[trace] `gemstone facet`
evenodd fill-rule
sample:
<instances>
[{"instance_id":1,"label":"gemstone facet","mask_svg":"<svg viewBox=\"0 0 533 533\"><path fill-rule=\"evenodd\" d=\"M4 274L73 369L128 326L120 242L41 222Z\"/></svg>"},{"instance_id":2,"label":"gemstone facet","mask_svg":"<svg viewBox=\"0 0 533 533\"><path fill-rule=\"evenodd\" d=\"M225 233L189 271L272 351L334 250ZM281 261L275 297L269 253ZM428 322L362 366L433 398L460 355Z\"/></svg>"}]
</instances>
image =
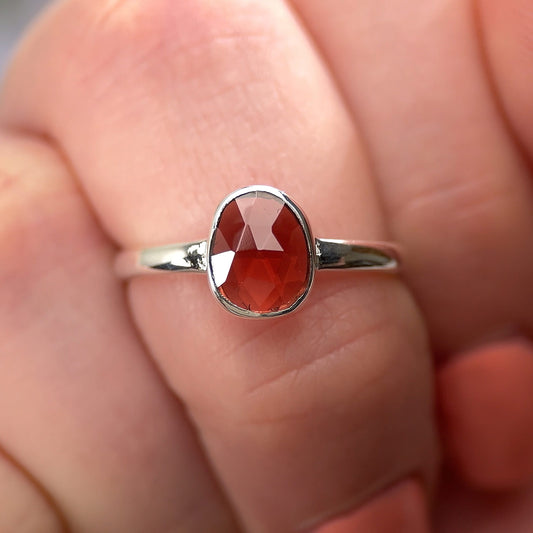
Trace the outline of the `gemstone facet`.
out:
<instances>
[{"instance_id":1,"label":"gemstone facet","mask_svg":"<svg viewBox=\"0 0 533 533\"><path fill-rule=\"evenodd\" d=\"M212 286L224 303L254 315L277 314L294 307L308 290L312 273L310 240L294 208L283 196L258 187L243 189L243 194L237 194L222 207L213 231L209 258Z\"/></svg>"}]
</instances>

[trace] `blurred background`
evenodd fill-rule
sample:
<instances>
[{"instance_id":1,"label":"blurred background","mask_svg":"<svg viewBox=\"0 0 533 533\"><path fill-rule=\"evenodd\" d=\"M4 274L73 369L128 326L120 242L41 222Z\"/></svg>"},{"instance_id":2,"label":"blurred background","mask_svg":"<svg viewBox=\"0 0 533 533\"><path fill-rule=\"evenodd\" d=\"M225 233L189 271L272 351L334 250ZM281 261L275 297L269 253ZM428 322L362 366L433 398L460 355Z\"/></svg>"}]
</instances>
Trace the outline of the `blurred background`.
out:
<instances>
[{"instance_id":1,"label":"blurred background","mask_svg":"<svg viewBox=\"0 0 533 533\"><path fill-rule=\"evenodd\" d=\"M42 8L50 0L0 0L0 77L3 72L14 47L24 29L32 19Z\"/></svg>"}]
</instances>

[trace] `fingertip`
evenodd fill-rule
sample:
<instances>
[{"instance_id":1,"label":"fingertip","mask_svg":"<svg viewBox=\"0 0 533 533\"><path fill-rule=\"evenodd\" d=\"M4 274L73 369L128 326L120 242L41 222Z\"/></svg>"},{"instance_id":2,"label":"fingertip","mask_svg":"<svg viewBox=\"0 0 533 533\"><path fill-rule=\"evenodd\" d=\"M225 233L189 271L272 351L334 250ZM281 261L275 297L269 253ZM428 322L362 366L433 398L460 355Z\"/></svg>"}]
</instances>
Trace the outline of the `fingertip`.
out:
<instances>
[{"instance_id":1,"label":"fingertip","mask_svg":"<svg viewBox=\"0 0 533 533\"><path fill-rule=\"evenodd\" d=\"M353 533L357 532L376 533L430 533L429 517L426 500L422 487L418 481L412 480L406 480L386 490L352 513L334 520L320 527L313 533Z\"/></svg>"},{"instance_id":2,"label":"fingertip","mask_svg":"<svg viewBox=\"0 0 533 533\"><path fill-rule=\"evenodd\" d=\"M469 486L483 490L513 490L527 485L533 478L533 348L531 343L523 339L513 339L478 348L460 355L444 366L438 374L438 392L446 454L454 469Z\"/></svg>"}]
</instances>

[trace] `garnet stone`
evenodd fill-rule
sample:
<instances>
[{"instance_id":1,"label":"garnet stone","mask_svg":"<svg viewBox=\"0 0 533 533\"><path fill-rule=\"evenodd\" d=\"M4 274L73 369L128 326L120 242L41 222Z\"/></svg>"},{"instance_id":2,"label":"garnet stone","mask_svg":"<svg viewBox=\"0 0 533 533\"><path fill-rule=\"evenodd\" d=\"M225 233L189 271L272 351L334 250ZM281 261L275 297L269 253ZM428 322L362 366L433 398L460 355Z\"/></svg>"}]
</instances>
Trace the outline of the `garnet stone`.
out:
<instances>
[{"instance_id":1,"label":"garnet stone","mask_svg":"<svg viewBox=\"0 0 533 533\"><path fill-rule=\"evenodd\" d=\"M279 191L259 187L245 189L232 195L230 201L223 204L212 237L210 260L211 277L215 288L224 303L228 302L239 309L257 314L276 314L292 307L308 289L311 272L309 241L292 205L287 202Z\"/></svg>"}]
</instances>

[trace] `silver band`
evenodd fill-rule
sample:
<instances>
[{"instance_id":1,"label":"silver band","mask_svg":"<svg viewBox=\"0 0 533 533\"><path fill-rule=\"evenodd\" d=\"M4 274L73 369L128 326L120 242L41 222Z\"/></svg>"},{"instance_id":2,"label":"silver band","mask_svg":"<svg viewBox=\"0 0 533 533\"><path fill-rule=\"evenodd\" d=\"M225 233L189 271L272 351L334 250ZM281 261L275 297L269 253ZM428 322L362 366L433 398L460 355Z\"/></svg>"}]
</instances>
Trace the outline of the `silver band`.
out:
<instances>
[{"instance_id":1,"label":"silver band","mask_svg":"<svg viewBox=\"0 0 533 533\"><path fill-rule=\"evenodd\" d=\"M178 272L192 272L205 273L207 269L207 253L208 245L207 240L198 241L147 248L138 251L128 250L122 252L117 256L116 267L117 274L123 278L127 278L139 275ZM331 269L336 270L347 269L352 270L397 272L399 265L399 255L397 247L388 243L323 239L315 239L316 253L315 269L320 270Z\"/></svg>"}]
</instances>

